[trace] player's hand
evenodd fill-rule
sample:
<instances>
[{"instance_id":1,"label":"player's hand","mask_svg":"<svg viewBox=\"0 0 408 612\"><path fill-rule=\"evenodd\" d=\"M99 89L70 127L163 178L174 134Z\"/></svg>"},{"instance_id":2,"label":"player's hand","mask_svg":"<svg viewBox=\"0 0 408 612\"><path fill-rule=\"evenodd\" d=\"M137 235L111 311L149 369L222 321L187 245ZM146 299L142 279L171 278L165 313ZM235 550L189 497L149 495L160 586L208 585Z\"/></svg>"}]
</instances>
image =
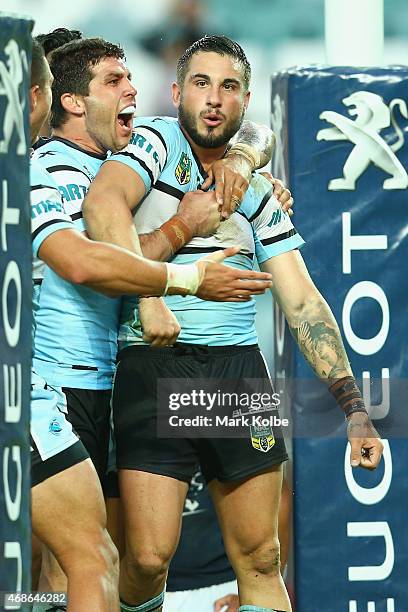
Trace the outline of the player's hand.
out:
<instances>
[{"instance_id":1,"label":"player's hand","mask_svg":"<svg viewBox=\"0 0 408 612\"><path fill-rule=\"evenodd\" d=\"M179 324L175 316L169 308L167 307L162 298L151 297L147 298L141 298L139 302L139 316L143 333L143 340L153 346L168 346L172 345L176 342L181 329Z\"/></svg>"},{"instance_id":2,"label":"player's hand","mask_svg":"<svg viewBox=\"0 0 408 612\"><path fill-rule=\"evenodd\" d=\"M222 264L226 257L230 257L239 252L240 247L229 247L229 248L213 253L202 258L196 262L200 275L200 283L196 295L202 299L215 301L241 302L250 300L252 295L262 294L272 286L271 275L267 273L238 269Z\"/></svg>"},{"instance_id":3,"label":"player's hand","mask_svg":"<svg viewBox=\"0 0 408 612\"><path fill-rule=\"evenodd\" d=\"M207 237L212 235L216 231L220 224L220 214L214 191L206 192L199 190L186 193L179 204L177 213L192 231L193 236Z\"/></svg>"},{"instance_id":4,"label":"player's hand","mask_svg":"<svg viewBox=\"0 0 408 612\"><path fill-rule=\"evenodd\" d=\"M381 459L383 450L383 446L378 433L374 427L368 415L363 412L357 412L351 414L348 418L347 436L351 446L350 462L353 468L359 466L366 469L373 470L377 467Z\"/></svg>"},{"instance_id":5,"label":"player's hand","mask_svg":"<svg viewBox=\"0 0 408 612\"><path fill-rule=\"evenodd\" d=\"M290 191L284 185L282 181L273 177L271 173L267 172L260 172L273 186L273 196L277 199L281 206L283 211L286 212L291 216L294 214L292 209L294 201Z\"/></svg>"},{"instance_id":6,"label":"player's hand","mask_svg":"<svg viewBox=\"0 0 408 612\"><path fill-rule=\"evenodd\" d=\"M214 604L214 612L238 612L239 608L239 599L238 595L234 594L230 594L223 597L217 600Z\"/></svg>"},{"instance_id":7,"label":"player's hand","mask_svg":"<svg viewBox=\"0 0 408 612\"><path fill-rule=\"evenodd\" d=\"M208 173L208 177L200 188L206 190L215 182L215 196L222 218L226 219L239 207L250 183L252 172L252 167L249 161L239 154L231 154L213 163Z\"/></svg>"}]
</instances>

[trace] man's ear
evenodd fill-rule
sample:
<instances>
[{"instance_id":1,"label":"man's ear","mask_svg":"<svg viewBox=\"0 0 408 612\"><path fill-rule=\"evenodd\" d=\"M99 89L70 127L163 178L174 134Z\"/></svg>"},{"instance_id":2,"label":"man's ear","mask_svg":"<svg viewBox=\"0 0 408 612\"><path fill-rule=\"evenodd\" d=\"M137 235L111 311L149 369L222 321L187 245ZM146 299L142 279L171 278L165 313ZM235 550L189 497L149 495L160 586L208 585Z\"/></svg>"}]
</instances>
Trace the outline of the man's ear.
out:
<instances>
[{"instance_id":1,"label":"man's ear","mask_svg":"<svg viewBox=\"0 0 408 612\"><path fill-rule=\"evenodd\" d=\"M35 85L30 88L29 95L30 109L30 113L34 112L37 106L38 98L38 96L40 89L39 85Z\"/></svg>"},{"instance_id":2,"label":"man's ear","mask_svg":"<svg viewBox=\"0 0 408 612\"><path fill-rule=\"evenodd\" d=\"M85 106L84 102L83 97L75 94L69 93L62 94L60 99L61 105L66 112L73 115L80 116L84 114L85 110Z\"/></svg>"},{"instance_id":3,"label":"man's ear","mask_svg":"<svg viewBox=\"0 0 408 612\"><path fill-rule=\"evenodd\" d=\"M251 95L249 91L248 90L245 94L244 99L244 112L246 112L249 104L250 99L250 95Z\"/></svg>"},{"instance_id":4,"label":"man's ear","mask_svg":"<svg viewBox=\"0 0 408 612\"><path fill-rule=\"evenodd\" d=\"M180 103L181 94L181 90L179 86L176 82L172 82L172 95L173 105L177 108L179 107Z\"/></svg>"}]
</instances>

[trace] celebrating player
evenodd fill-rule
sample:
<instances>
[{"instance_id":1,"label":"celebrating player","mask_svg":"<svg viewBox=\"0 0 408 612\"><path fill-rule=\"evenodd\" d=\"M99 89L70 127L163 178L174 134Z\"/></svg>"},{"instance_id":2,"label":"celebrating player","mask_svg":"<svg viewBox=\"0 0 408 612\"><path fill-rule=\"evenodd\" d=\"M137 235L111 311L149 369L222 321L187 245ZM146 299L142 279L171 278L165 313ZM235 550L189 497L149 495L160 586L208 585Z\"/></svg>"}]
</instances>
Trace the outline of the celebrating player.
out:
<instances>
[{"instance_id":1,"label":"celebrating player","mask_svg":"<svg viewBox=\"0 0 408 612\"><path fill-rule=\"evenodd\" d=\"M183 503L195 465L198 459L214 500L222 530L226 549L238 580L241 611L290 611L290 603L280 573L279 546L277 538L277 517L282 478L282 463L287 457L283 440L270 434L264 439L248 432L247 438L212 437L157 438L157 384L159 379L236 379L237 391L243 379L269 379L256 343L254 303L222 305L191 298L168 298L166 302L181 323L180 343L174 347L154 348L143 343L137 302L125 299L119 340L121 348L113 395L113 410L120 484L126 524L126 554L121 565L120 590L122 611L161 611L168 565L178 541ZM127 150L112 156L102 167L85 200L84 211L88 229L92 237L128 246L138 233L151 233L162 245L159 256L178 262L194 262L203 252L216 251L238 240L242 250L227 261L232 267L252 269L254 254L261 268L272 273L274 294L283 310L298 344L318 376L329 386L348 418L353 464L374 469L381 458L382 445L367 414L349 365L334 316L310 279L298 249L303 242L288 217L280 209L265 178L256 174L238 209L211 236L190 239L181 249L172 223L168 221L187 191L195 197L197 186L205 180L208 167L225 154L228 141L239 128L249 101L250 67L241 46L225 37L212 35L194 43L180 58L172 96L178 111L178 120L155 118L141 120ZM325 359L321 344L330 342L330 362ZM144 249L145 253L157 258L159 251ZM216 200L211 191L205 197Z\"/></svg>"}]
</instances>

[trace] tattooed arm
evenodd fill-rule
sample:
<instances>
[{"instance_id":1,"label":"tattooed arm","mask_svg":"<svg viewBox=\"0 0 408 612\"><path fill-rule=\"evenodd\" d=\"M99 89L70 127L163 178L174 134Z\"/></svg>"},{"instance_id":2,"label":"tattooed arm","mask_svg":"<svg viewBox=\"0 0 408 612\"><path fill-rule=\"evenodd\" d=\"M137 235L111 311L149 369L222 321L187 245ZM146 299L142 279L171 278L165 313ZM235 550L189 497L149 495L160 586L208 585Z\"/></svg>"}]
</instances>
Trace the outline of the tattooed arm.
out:
<instances>
[{"instance_id":1,"label":"tattooed arm","mask_svg":"<svg viewBox=\"0 0 408 612\"><path fill-rule=\"evenodd\" d=\"M275 136L272 130L265 125L260 125L248 120L245 120L236 134L231 141L231 147L228 154L231 155L234 151L238 152L243 144L243 150L252 150L250 157L253 157L253 170L261 168L267 164L271 159L275 142Z\"/></svg>"},{"instance_id":2,"label":"tattooed arm","mask_svg":"<svg viewBox=\"0 0 408 612\"><path fill-rule=\"evenodd\" d=\"M225 220L234 212L241 202L250 183L253 171L263 167L270 161L275 143L275 135L269 127L246 120L242 124L239 130L230 143L230 147L225 156L213 163L207 171L208 175L201 188L206 191L214 182L217 202L220 207L222 216ZM274 188L274 194L285 211L293 205L290 191L284 187L280 181L268 177Z\"/></svg>"},{"instance_id":3,"label":"tattooed arm","mask_svg":"<svg viewBox=\"0 0 408 612\"><path fill-rule=\"evenodd\" d=\"M270 259L261 265L261 269L272 274L274 296L285 315L291 331L303 354L319 378L329 386L343 384L343 379L349 382L348 376L355 382L336 321L328 305L314 284L298 251L292 251ZM348 436L351 446L351 466L359 465L368 469L374 469L380 461L383 447L378 435L367 414L358 407L356 411L348 410ZM341 401L337 402L343 407Z\"/></svg>"},{"instance_id":4,"label":"tattooed arm","mask_svg":"<svg viewBox=\"0 0 408 612\"><path fill-rule=\"evenodd\" d=\"M304 356L315 372L317 376L329 385L333 383L335 379L347 376L352 376L351 368L346 354L337 323L327 303L317 289L310 277L299 251L292 251L269 260L261 266L263 270L273 273L273 290L274 296L285 314L291 332Z\"/></svg>"}]
</instances>

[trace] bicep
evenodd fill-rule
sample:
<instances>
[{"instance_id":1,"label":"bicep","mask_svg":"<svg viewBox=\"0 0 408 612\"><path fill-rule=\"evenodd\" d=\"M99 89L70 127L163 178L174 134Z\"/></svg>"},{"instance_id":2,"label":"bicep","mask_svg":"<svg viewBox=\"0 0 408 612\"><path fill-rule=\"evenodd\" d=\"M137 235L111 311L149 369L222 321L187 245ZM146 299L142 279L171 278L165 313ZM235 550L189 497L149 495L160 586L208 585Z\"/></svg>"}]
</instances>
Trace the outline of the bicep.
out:
<instances>
[{"instance_id":1,"label":"bicep","mask_svg":"<svg viewBox=\"0 0 408 612\"><path fill-rule=\"evenodd\" d=\"M103 164L91 185L84 204L84 215L88 215L93 208L112 210L122 207L130 210L134 209L145 195L146 191L145 185L141 177L133 170L121 162L113 161L108 161Z\"/></svg>"},{"instance_id":2,"label":"bicep","mask_svg":"<svg viewBox=\"0 0 408 612\"><path fill-rule=\"evenodd\" d=\"M112 243L139 252L140 250L136 232L134 226L132 212L145 195L146 189L144 182L136 172L124 164L113 161L108 161L103 165L95 178L85 199L83 211L87 230L92 239Z\"/></svg>"},{"instance_id":3,"label":"bicep","mask_svg":"<svg viewBox=\"0 0 408 612\"><path fill-rule=\"evenodd\" d=\"M47 236L41 244L38 251L38 257L60 276L66 280L73 282L77 282L76 275L84 264L84 260L87 256L87 248L89 241L85 236L75 229L61 229Z\"/></svg>"}]
</instances>

